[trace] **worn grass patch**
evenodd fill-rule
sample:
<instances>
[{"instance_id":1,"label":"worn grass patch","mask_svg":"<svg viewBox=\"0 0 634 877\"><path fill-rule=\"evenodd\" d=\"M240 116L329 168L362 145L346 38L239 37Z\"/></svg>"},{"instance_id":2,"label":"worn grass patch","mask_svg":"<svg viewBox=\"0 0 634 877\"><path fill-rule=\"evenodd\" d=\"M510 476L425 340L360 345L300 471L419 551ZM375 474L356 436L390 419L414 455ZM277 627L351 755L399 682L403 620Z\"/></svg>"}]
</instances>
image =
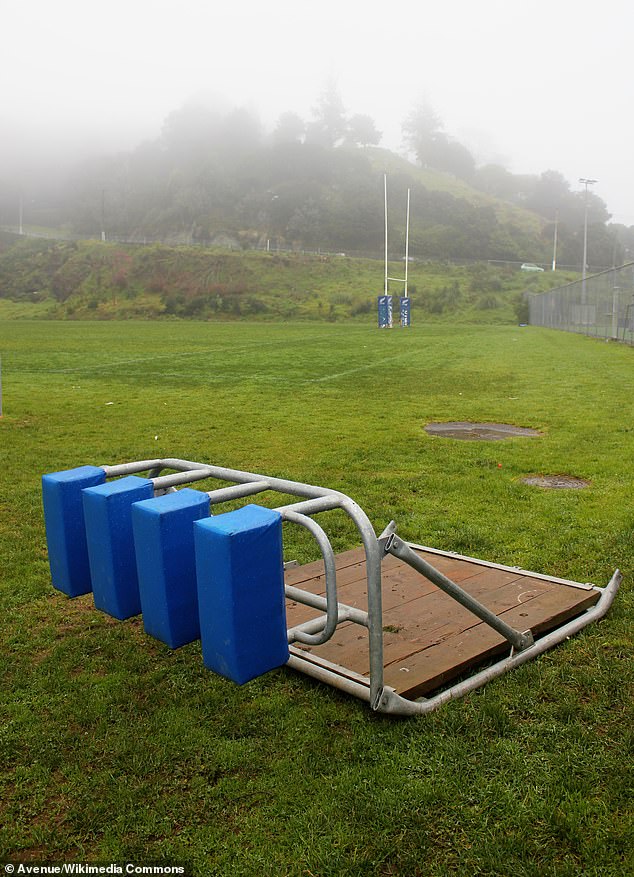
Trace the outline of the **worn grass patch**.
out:
<instances>
[{"instance_id":1,"label":"worn grass patch","mask_svg":"<svg viewBox=\"0 0 634 877\"><path fill-rule=\"evenodd\" d=\"M634 871L632 796L632 507L634 440L630 403L634 381L632 350L575 336L518 328L416 326L410 331L381 332L366 326L175 323L22 323L0 324L4 399L0 431L3 489L0 495L0 540L2 561L0 662L0 859L13 862L60 863L65 861L183 863L193 875L486 875L620 876ZM625 573L623 587L608 617L547 655L426 719L396 720L375 716L364 705L293 672L279 670L239 688L203 669L198 643L173 652L145 635L140 618L121 623L94 611L90 595L70 601L50 587L40 499L40 474L83 464L111 463L157 456L180 456L341 488L362 504L378 531L393 517L403 538L568 578L605 584L616 565ZM447 442L424 434L424 424L440 420L522 424L540 431L541 439L516 437L507 442ZM568 471L590 483L584 491L541 491L520 482L529 473ZM304 562L319 553L308 534L288 529L287 554ZM326 521L337 551L356 545L355 532L334 514Z\"/></svg>"}]
</instances>

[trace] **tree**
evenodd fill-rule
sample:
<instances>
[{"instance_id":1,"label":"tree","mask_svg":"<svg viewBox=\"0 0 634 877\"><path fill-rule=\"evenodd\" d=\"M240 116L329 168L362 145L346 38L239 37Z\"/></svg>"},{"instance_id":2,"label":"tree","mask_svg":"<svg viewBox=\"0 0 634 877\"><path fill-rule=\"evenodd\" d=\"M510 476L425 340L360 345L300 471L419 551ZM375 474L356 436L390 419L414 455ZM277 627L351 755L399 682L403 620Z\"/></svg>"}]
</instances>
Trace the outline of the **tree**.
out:
<instances>
[{"instance_id":1,"label":"tree","mask_svg":"<svg viewBox=\"0 0 634 877\"><path fill-rule=\"evenodd\" d=\"M190 102L168 115L164 123L162 133L162 141L169 151L179 158L184 157L188 158L203 155L217 141L222 125L222 116L220 112L200 103Z\"/></svg>"},{"instance_id":2,"label":"tree","mask_svg":"<svg viewBox=\"0 0 634 877\"><path fill-rule=\"evenodd\" d=\"M436 162L434 166L438 169L451 173L464 180L471 181L475 174L476 167L474 158L470 151L462 144L455 140L447 139L444 144L439 140L438 144Z\"/></svg>"},{"instance_id":3,"label":"tree","mask_svg":"<svg viewBox=\"0 0 634 877\"><path fill-rule=\"evenodd\" d=\"M297 113L289 111L281 114L277 121L276 127L273 132L272 138L274 143L278 145L293 143L299 143L306 132L306 127L305 123Z\"/></svg>"},{"instance_id":4,"label":"tree","mask_svg":"<svg viewBox=\"0 0 634 877\"><path fill-rule=\"evenodd\" d=\"M221 142L222 148L233 155L246 152L256 148L260 145L262 138L262 128L259 118L248 109L242 107L235 109L226 116L222 125Z\"/></svg>"},{"instance_id":5,"label":"tree","mask_svg":"<svg viewBox=\"0 0 634 877\"><path fill-rule=\"evenodd\" d=\"M348 123L348 129L346 139L349 143L361 145L365 146L370 145L378 145L381 139L382 135L376 128L374 121L369 115L363 114L354 114L350 119Z\"/></svg>"},{"instance_id":6,"label":"tree","mask_svg":"<svg viewBox=\"0 0 634 877\"><path fill-rule=\"evenodd\" d=\"M347 124L343 102L334 82L330 82L320 97L317 106L313 109L314 121L307 127L307 141L327 147L333 147L340 144L346 134Z\"/></svg>"},{"instance_id":7,"label":"tree","mask_svg":"<svg viewBox=\"0 0 634 877\"><path fill-rule=\"evenodd\" d=\"M524 206L551 220L556 216L564 223L571 224L577 220L578 208L575 195L571 192L569 184L562 174L553 170L547 170L534 179L532 190L524 202Z\"/></svg>"},{"instance_id":8,"label":"tree","mask_svg":"<svg viewBox=\"0 0 634 877\"><path fill-rule=\"evenodd\" d=\"M287 233L291 239L302 241L309 245L315 245L319 243L321 223L321 212L317 203L310 197L306 203L296 209L289 221L287 228Z\"/></svg>"},{"instance_id":9,"label":"tree","mask_svg":"<svg viewBox=\"0 0 634 877\"><path fill-rule=\"evenodd\" d=\"M468 149L443 131L441 119L428 102L424 101L413 109L402 125L405 142L415 154L418 161L422 166L451 173L465 180L471 180L475 173L475 161Z\"/></svg>"},{"instance_id":10,"label":"tree","mask_svg":"<svg viewBox=\"0 0 634 877\"><path fill-rule=\"evenodd\" d=\"M432 161L437 150L439 140L446 140L446 136L442 131L442 123L439 116L425 99L413 108L402 124L403 138L405 143L415 155L418 161L423 167L432 166Z\"/></svg>"}]
</instances>

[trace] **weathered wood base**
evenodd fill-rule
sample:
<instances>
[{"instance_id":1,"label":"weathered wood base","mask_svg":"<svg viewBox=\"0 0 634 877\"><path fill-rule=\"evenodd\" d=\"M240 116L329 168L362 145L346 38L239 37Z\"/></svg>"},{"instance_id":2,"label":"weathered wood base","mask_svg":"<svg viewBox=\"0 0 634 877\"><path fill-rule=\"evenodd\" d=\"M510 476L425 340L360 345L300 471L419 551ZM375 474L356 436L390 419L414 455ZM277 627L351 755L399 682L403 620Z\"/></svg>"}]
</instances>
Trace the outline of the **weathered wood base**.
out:
<instances>
[{"instance_id":1,"label":"weathered wood base","mask_svg":"<svg viewBox=\"0 0 634 877\"><path fill-rule=\"evenodd\" d=\"M405 698L411 699L426 695L494 656L511 650L504 638L401 560L388 555L382 565L384 652L384 682ZM421 556L512 626L522 631L530 629L536 638L581 613L597 602L601 593L589 585L571 583L428 549L416 549ZM320 646L312 647L296 644L303 650L365 676L369 674L368 634L366 629L349 621L340 625L331 640ZM362 548L337 555L337 580L338 602L367 611L365 557ZM288 569L285 574L286 583L317 594L325 594L324 562L318 561L304 566ZM291 627L318 616L320 612L287 599L287 626Z\"/></svg>"}]
</instances>

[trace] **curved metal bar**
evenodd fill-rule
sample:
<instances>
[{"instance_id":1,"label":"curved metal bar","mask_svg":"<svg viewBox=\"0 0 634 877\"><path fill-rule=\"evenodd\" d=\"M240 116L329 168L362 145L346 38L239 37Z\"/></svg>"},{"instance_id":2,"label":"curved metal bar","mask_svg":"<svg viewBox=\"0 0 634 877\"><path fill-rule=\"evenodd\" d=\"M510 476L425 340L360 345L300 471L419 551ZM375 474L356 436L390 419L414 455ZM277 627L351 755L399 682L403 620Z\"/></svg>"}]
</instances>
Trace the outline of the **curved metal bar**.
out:
<instances>
[{"instance_id":1,"label":"curved metal bar","mask_svg":"<svg viewBox=\"0 0 634 877\"><path fill-rule=\"evenodd\" d=\"M323 631L326 618L324 615L297 625L287 630L287 637L289 644L298 641L297 632L310 634ZM367 627L367 618L365 625L355 613L359 611L349 607L342 607L342 604L338 604L338 624L348 621ZM298 599L297 602L302 602ZM341 670L346 668L339 668Z\"/></svg>"},{"instance_id":2,"label":"curved metal bar","mask_svg":"<svg viewBox=\"0 0 634 877\"><path fill-rule=\"evenodd\" d=\"M381 585L381 562L383 553L373 527L364 511L349 496L337 491L328 491L320 494L321 499L281 507L277 511L298 510L312 514L322 511L339 508L345 511L356 525L362 539L366 557L366 568L368 599L368 614L371 705L373 709L377 709L383 692L384 669L383 662L382 596Z\"/></svg>"},{"instance_id":3,"label":"curved metal bar","mask_svg":"<svg viewBox=\"0 0 634 877\"><path fill-rule=\"evenodd\" d=\"M321 526L311 518L287 509L281 516L286 521L304 526L314 536L318 543L324 559L326 586L326 620L325 625L320 633L312 634L298 629L294 629L294 641L312 645L320 645L332 637L338 622L338 616L335 555L327 535Z\"/></svg>"},{"instance_id":4,"label":"curved metal bar","mask_svg":"<svg viewBox=\"0 0 634 877\"><path fill-rule=\"evenodd\" d=\"M112 465L105 465L101 466L108 477L116 477L150 470L159 472L165 469L175 469L179 471L190 469L196 469L205 468L204 464L180 460L173 458L168 459L151 459Z\"/></svg>"}]
</instances>

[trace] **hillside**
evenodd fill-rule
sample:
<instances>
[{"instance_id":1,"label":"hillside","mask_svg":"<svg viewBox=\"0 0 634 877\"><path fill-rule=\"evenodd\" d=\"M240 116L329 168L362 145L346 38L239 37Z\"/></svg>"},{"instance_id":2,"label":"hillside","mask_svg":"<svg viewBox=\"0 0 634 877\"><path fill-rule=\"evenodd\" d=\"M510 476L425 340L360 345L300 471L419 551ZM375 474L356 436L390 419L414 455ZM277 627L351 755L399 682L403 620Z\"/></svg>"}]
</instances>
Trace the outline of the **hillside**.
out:
<instances>
[{"instance_id":1,"label":"hillside","mask_svg":"<svg viewBox=\"0 0 634 877\"><path fill-rule=\"evenodd\" d=\"M390 228L400 233L404 240L406 191L411 188L410 252L421 258L443 259L470 258L497 260L549 262L552 257L552 233L548 222L536 213L481 191L453 174L428 167L423 168L388 150L368 147L366 153L377 178L387 172L389 185Z\"/></svg>"},{"instance_id":2,"label":"hillside","mask_svg":"<svg viewBox=\"0 0 634 877\"><path fill-rule=\"evenodd\" d=\"M0 234L0 317L9 318L100 319L254 319L375 320L375 297L383 291L383 261L327 255L227 250L199 247L136 246L90 241L51 241L23 238ZM513 267L477 263L461 266L415 261L409 265L409 287L414 319L457 319L480 322L517 322L518 303L524 290L546 289L569 279L561 272L528 275ZM402 263L393 265L393 272L404 272ZM392 292L397 296L401 289L394 283Z\"/></svg>"},{"instance_id":3,"label":"hillside","mask_svg":"<svg viewBox=\"0 0 634 877\"><path fill-rule=\"evenodd\" d=\"M389 175L390 247L399 258L404 250L406 190L411 189L410 254L419 259L477 259L548 262L553 238L545 220L534 213L478 188L450 172L416 165L388 150L375 147L346 144L334 147L312 142L249 139L243 130L231 143L225 139L214 142L209 131L181 132L176 122L160 140L144 144L129 154L109 156L76 167L55 195L34 189L24 196L6 191L7 204L0 203L0 215L9 216L18 200L24 205L23 227L71 237L163 243L312 250L381 257L384 240L384 173Z\"/></svg>"},{"instance_id":4,"label":"hillside","mask_svg":"<svg viewBox=\"0 0 634 877\"><path fill-rule=\"evenodd\" d=\"M345 253L349 256L382 258L384 243L384 175L388 178L389 250L395 260L403 257L407 192L411 194L409 254L417 260L488 260L550 264L556 238L558 265L580 269L587 237L587 264L594 269L621 263L634 246L634 228L611 224L607 206L591 192L576 191L555 169L538 174L514 174L497 164L479 166L466 148L439 128L437 117L424 111L405 120L403 144L414 161L377 146L382 138L369 117L345 115L336 95L328 94L320 104L314 122L306 123L293 113L282 114L274 131L265 131L254 114L243 108L227 112L210 105L191 103L169 114L158 136L127 152L102 156L74 164L63 178L35 172L25 180L4 178L0 182L0 227L75 239L215 247Z\"/></svg>"}]
</instances>

